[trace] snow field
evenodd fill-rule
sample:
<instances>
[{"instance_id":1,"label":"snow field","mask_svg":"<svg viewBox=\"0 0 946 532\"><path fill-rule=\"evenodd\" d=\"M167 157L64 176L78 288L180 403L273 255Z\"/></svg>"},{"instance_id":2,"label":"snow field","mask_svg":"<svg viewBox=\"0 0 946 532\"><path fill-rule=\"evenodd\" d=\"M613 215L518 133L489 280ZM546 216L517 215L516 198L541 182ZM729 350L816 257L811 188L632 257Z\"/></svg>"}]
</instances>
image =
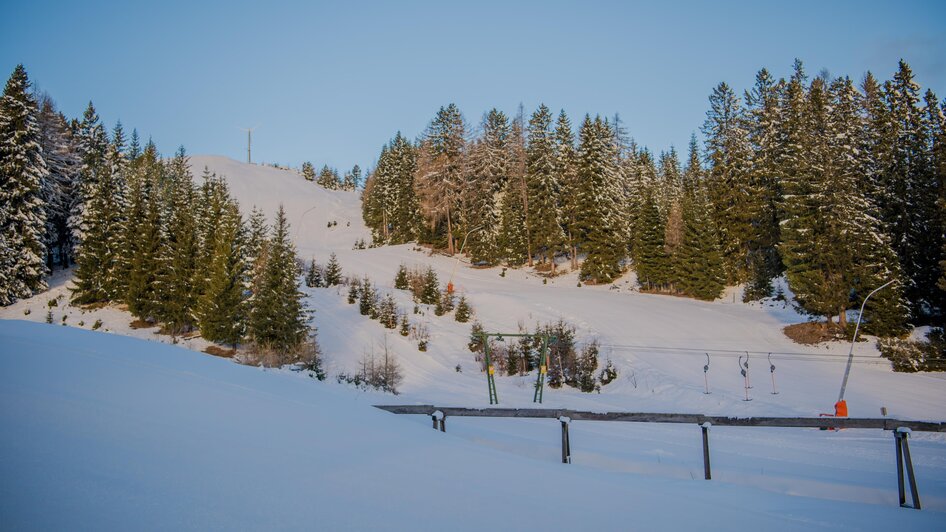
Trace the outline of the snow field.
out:
<instances>
[{"instance_id":1,"label":"snow field","mask_svg":"<svg viewBox=\"0 0 946 532\"><path fill-rule=\"evenodd\" d=\"M514 530L555 529L649 530L710 529L823 530L891 527L930 530L943 521L941 511L910 511L895 506L804 496L792 497L729 482L669 478L642 471L581 465L583 460L595 461L595 424L572 424L576 465L562 465L548 442L525 454L535 441L556 442L557 423L515 423L517 437L507 435L509 419L473 424L451 418L446 435L430 430L428 418L394 416L368 406L382 397L333 384L316 385L305 375L242 366L172 346L58 326L5 320L0 321L0 427L0 527L6 530L37 529L269 529L481 530L485 527ZM664 440L659 456L673 469L674 454L699 445L698 435L669 446ZM651 434L648 426L630 430Z\"/></svg>"}]
</instances>

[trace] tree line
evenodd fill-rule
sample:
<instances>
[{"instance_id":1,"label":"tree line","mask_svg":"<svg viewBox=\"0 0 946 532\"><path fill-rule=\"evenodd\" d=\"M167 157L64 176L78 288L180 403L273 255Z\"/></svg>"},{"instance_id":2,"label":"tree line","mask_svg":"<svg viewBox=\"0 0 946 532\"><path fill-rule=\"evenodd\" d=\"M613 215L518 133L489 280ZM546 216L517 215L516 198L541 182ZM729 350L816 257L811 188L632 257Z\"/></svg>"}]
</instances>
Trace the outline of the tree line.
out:
<instances>
[{"instance_id":1,"label":"tree line","mask_svg":"<svg viewBox=\"0 0 946 532\"><path fill-rule=\"evenodd\" d=\"M0 107L0 304L6 305L46 289L46 276L53 268L75 266L71 301L80 305L124 304L140 321L160 325L167 334L199 333L209 341L234 345L248 341L259 362L278 365L297 361L316 369L318 352L296 279L300 271L286 218L281 206L270 227L258 209L245 221L224 180L205 169L199 184L194 182L183 147L171 158L163 159L150 139L143 147L135 130L128 139L120 121L108 135L91 102L81 119L67 120L48 95L33 95L25 69L18 65L6 85Z\"/></svg>"},{"instance_id":2,"label":"tree line","mask_svg":"<svg viewBox=\"0 0 946 532\"><path fill-rule=\"evenodd\" d=\"M620 118L584 117L575 136L569 117L541 105L527 118L521 106L512 119L496 108L486 112L474 132L454 103L441 107L422 135L413 142L399 132L381 151L376 167L368 174L362 197L363 215L377 245L418 241L454 254L461 248L478 265L534 266L551 274L565 261L588 283L610 283L632 268L642 290L715 300L727 285L745 284L745 301L773 296L773 279L784 274L800 309L845 328L847 309L856 308L870 291L891 279L897 282L868 300L865 318L870 333L900 335L909 323L930 323L941 317L946 301L946 142L944 106L930 89L922 93L909 66L901 60L892 79L882 82L868 72L857 86L849 77L808 76L798 60L789 79L776 79L764 68L757 73L754 86L740 94L724 82L713 88L702 132L702 147L693 134L684 162L673 147L657 156L628 137Z\"/></svg>"},{"instance_id":3,"label":"tree line","mask_svg":"<svg viewBox=\"0 0 946 532\"><path fill-rule=\"evenodd\" d=\"M356 164L350 171L345 172L344 176L340 176L339 171L324 164L317 174L314 166L311 162L307 161L302 163L301 168L301 174L307 181L311 181L327 189L332 190L354 191L361 185L362 177L362 172L360 166Z\"/></svg>"}]
</instances>

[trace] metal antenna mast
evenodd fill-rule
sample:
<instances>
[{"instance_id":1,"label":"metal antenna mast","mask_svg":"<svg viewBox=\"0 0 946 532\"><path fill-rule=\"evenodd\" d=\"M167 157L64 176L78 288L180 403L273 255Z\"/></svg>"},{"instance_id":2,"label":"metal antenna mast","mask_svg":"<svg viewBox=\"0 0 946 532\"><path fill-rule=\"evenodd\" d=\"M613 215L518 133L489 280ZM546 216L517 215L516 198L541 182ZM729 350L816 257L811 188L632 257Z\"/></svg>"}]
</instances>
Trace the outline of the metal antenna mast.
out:
<instances>
[{"instance_id":1,"label":"metal antenna mast","mask_svg":"<svg viewBox=\"0 0 946 532\"><path fill-rule=\"evenodd\" d=\"M255 126L251 128L241 128L242 130L247 132L247 163L251 165L251 133L259 126Z\"/></svg>"}]
</instances>

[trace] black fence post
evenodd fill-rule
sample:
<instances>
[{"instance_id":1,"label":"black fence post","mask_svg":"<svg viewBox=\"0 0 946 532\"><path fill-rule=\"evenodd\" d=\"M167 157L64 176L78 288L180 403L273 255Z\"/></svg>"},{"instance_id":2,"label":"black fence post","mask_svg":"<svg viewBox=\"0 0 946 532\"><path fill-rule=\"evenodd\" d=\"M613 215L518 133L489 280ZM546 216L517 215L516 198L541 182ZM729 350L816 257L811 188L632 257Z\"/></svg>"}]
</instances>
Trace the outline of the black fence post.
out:
<instances>
[{"instance_id":1,"label":"black fence post","mask_svg":"<svg viewBox=\"0 0 946 532\"><path fill-rule=\"evenodd\" d=\"M912 460L909 449L908 438L910 433L910 429L905 427L900 427L894 432L896 443L899 502L901 507L913 508L919 510L921 509L921 503L918 494L918 490L913 467ZM904 464L905 462L908 481L910 486L912 501L912 507L906 504L905 488L903 474Z\"/></svg>"},{"instance_id":2,"label":"black fence post","mask_svg":"<svg viewBox=\"0 0 946 532\"><path fill-rule=\"evenodd\" d=\"M712 423L706 422L701 425L702 434L703 450L704 472L705 480L711 480L711 471L708 434Z\"/></svg>"},{"instance_id":3,"label":"black fence post","mask_svg":"<svg viewBox=\"0 0 946 532\"><path fill-rule=\"evenodd\" d=\"M571 463L569 429L570 418L560 415L559 420L561 424L562 436L562 463L567 464Z\"/></svg>"}]
</instances>

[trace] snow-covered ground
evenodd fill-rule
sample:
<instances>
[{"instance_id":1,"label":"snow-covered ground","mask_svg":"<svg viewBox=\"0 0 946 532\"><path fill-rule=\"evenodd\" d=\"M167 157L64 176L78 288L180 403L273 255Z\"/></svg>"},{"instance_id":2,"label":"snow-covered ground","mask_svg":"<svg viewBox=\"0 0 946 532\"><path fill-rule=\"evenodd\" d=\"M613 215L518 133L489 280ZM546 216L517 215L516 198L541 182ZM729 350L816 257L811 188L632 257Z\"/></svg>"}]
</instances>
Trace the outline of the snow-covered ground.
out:
<instances>
[{"instance_id":1,"label":"snow-covered ground","mask_svg":"<svg viewBox=\"0 0 946 532\"><path fill-rule=\"evenodd\" d=\"M574 424L575 465L558 464L555 448L558 422L452 421L447 434L432 431L426 418L394 416L368 406L381 398L332 383L317 384L303 374L255 369L175 347L59 326L5 320L0 325L0 527L5 530L205 530L209 529L570 530L709 530L934 529L943 524L942 508L918 512L891 505L891 491L867 486L876 479L893 488L892 445L870 444L871 436L853 431L837 434L807 431L805 452L792 447L804 438L789 434L713 430L720 481L693 480L685 471L699 471L698 458L683 466L680 454L697 457L699 445L694 426L682 432L655 426L621 427L640 447L659 446L652 455L610 440L611 431L594 424ZM794 463L811 471L823 466L863 484L852 497L835 497L836 485L816 479L785 479ZM926 502L931 502L929 475L944 468L941 443L916 439L914 446ZM757 483L780 484L796 497L759 489L752 483L728 481L724 476L755 478ZM859 450L853 458L847 450L852 445ZM629 468L641 456L647 461Z\"/></svg>"},{"instance_id":2,"label":"snow-covered ground","mask_svg":"<svg viewBox=\"0 0 946 532\"><path fill-rule=\"evenodd\" d=\"M765 528L875 528L895 518L922 529L946 513L946 435L915 434L912 445L924 511L898 510L892 436L882 431L712 428L714 482L704 483L698 427L575 422L572 428L573 467L558 465L558 423L553 421L450 419L447 437L429 431L429 419L378 413L366 406L371 403L417 403L473 407L488 406L486 381L466 346L471 328L422 305L415 315L409 294L392 288L397 265L434 267L443 283L452 278L488 331L509 332L562 318L578 327L579 342L597 339L620 375L597 394L545 389L545 406L577 409L700 413L730 415L815 415L833 410L849 345L799 346L784 336L781 328L804 319L781 303L743 305L733 289L714 303L638 293L630 275L611 286L579 286L575 272L547 280L528 270L476 269L411 245L355 250L356 240L370 241L355 193L327 191L289 171L246 164L221 157L197 156L191 160L197 179L205 166L226 178L245 213L255 204L271 215L283 203L301 259L324 262L335 251L346 276L367 276L431 333L428 350L364 317L346 301L346 288L307 289L329 375L356 372L364 353L380 352L385 344L397 356L406 376L398 396L367 393L334 384L318 384L295 374L241 368L225 360L120 338L76 333L67 327L3 322L3 377L21 390L18 363L38 381L64 361L36 362L13 356L10 342L20 342L17 353L55 351L61 343L71 372L94 362L104 364L99 378L91 369L65 389L78 390L108 379L104 390L90 390L95 422L118 434L95 436L97 445L126 447L121 457L131 459L141 443L141 462L133 472L99 474L72 464L75 483L142 482L170 498L178 482L188 484L190 502L171 500L185 513L225 527L231 507L255 515L247 524L317 524L320 514L342 519L342 509L356 508L350 525L328 519L326 528L373 526L386 512L392 514L391 528L495 525L510 529L602 523L608 528L679 528L705 520L726 529L765 523ZM870 341L855 345L856 358L846 395L852 417L878 417L883 406L891 417L931 420L946 419L946 374L895 374ZM49 292L0 310L1 318L45 322L49 300L63 296L51 310L54 322L88 329L101 319L101 331L171 343L152 329L130 329L131 316L114 307L84 312L68 305L68 276L58 275ZM93 432L68 392L44 385L14 403L35 410L61 405L69 412L54 420L83 445ZM155 439L126 430L121 393L137 393L135 385L111 383L112 379L153 381L153 394L139 406L164 420L142 434L168 431L182 439ZM532 377L497 377L500 406L532 407ZM364 491L364 505L316 505L338 479L341 498L361 492L342 478L347 467ZM255 481L285 494L286 507L267 493L259 504L245 509ZM26 463L36 465L37 490L51 489L39 462L49 456L23 450ZM746 398L736 357L749 351L752 402ZM226 459L243 460L243 451L252 455L246 476L227 470ZM4 434L11 411L13 392L4 382ZM222 503L209 493L221 479L222 492L233 498ZM709 394L704 394L705 352L710 354ZM160 410L163 401L188 414L177 424L175 410ZM177 340L190 349L203 350L205 341ZM383 512L364 511L369 502L383 506ZM776 367L774 395L768 353ZM333 464L327 473L317 473L323 460ZM4 436L3 446L26 442ZM53 435L37 420L34 430ZM160 456L153 462L147 457L159 446ZM418 509L401 509L408 498ZM693 506L681 513L673 505ZM147 512L159 513L162 501Z\"/></svg>"}]
</instances>

